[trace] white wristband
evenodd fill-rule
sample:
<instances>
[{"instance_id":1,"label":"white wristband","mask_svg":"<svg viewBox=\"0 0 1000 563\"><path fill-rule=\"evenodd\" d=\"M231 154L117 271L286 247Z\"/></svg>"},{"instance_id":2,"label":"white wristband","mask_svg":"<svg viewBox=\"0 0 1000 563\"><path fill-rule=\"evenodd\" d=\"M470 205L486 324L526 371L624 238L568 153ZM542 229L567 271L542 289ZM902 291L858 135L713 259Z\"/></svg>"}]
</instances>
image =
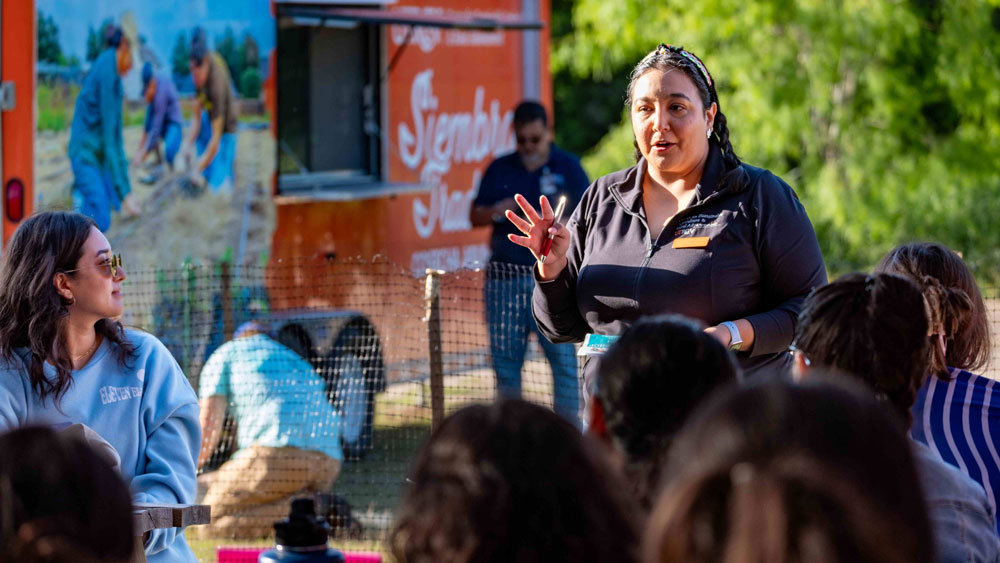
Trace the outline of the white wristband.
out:
<instances>
[{"instance_id":1,"label":"white wristband","mask_svg":"<svg viewBox=\"0 0 1000 563\"><path fill-rule=\"evenodd\" d=\"M730 334L731 340L729 345L729 349L735 352L739 352L743 342L737 325L731 321L726 321L720 324L727 328Z\"/></svg>"}]
</instances>

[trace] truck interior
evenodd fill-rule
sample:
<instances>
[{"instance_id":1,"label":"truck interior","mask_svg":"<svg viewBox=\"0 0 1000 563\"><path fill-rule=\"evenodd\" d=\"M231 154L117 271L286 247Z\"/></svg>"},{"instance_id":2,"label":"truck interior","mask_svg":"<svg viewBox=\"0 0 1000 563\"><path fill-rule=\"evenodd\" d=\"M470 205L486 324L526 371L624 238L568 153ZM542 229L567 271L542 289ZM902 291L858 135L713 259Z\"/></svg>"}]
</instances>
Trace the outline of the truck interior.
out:
<instances>
[{"instance_id":1,"label":"truck interior","mask_svg":"<svg viewBox=\"0 0 1000 563\"><path fill-rule=\"evenodd\" d=\"M416 27L496 31L501 30L539 30L543 24L535 19L508 19L486 18L470 15L428 14L375 6L347 6L337 3L305 3L279 2L277 6L277 90L281 93L277 101L278 196L303 196L324 199L348 199L424 191L426 186L388 182L386 176L383 98L386 80L409 44ZM386 25L405 26L408 31L391 60L383 50Z\"/></svg>"}]
</instances>

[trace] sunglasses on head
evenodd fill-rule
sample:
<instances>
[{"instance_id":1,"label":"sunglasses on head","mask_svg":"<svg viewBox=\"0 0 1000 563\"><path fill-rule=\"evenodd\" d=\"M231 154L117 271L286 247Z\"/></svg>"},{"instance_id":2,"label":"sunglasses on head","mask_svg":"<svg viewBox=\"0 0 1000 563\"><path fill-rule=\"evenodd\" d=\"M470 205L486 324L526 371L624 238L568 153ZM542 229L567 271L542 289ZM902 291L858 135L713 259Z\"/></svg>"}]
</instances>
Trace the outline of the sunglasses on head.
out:
<instances>
[{"instance_id":1,"label":"sunglasses on head","mask_svg":"<svg viewBox=\"0 0 1000 563\"><path fill-rule=\"evenodd\" d=\"M111 255L110 259L106 259L101 266L105 269L105 273L111 277L114 278L118 276L119 271L123 270L123 261L120 253ZM67 270L62 273L73 273L80 270L78 267L77 269Z\"/></svg>"}]
</instances>

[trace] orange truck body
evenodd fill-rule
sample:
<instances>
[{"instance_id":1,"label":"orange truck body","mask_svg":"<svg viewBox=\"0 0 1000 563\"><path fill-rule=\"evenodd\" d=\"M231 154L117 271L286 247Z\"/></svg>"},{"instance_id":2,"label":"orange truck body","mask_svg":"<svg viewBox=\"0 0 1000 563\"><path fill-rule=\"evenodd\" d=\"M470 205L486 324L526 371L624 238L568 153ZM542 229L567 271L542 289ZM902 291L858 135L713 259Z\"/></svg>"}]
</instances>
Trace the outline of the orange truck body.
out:
<instances>
[{"instance_id":1,"label":"orange truck body","mask_svg":"<svg viewBox=\"0 0 1000 563\"><path fill-rule=\"evenodd\" d=\"M408 39L408 25L382 25L379 39L388 70L381 85L380 120L383 182L411 188L346 198L342 194L286 195L275 185L276 223L270 257L268 290L273 310L353 310L370 320L388 364L388 381L425 376L424 368L407 369L427 361L427 349L417 344L427 339L427 328L421 322L424 273L429 269L445 271L442 319L446 371L462 370L468 357L478 366L488 339L482 307L481 277L468 271L484 266L489 257L489 229L472 227L468 217L482 173L495 157L515 149L511 125L514 106L524 99L537 99L552 112L552 88L548 65L550 0L402 0L385 8L388 12L449 17L475 15L538 22L541 29L483 32L478 30L414 26Z\"/></svg>"},{"instance_id":2,"label":"orange truck body","mask_svg":"<svg viewBox=\"0 0 1000 563\"><path fill-rule=\"evenodd\" d=\"M31 213L33 197L34 177L35 87L35 58L36 54L35 17L35 4L33 0L5 1L0 9L0 74L6 90L14 95L7 100L12 107L6 107L0 115L0 126L2 130L2 195L0 203L3 224L2 239L4 246L22 219Z\"/></svg>"},{"instance_id":3,"label":"orange truck body","mask_svg":"<svg viewBox=\"0 0 1000 563\"><path fill-rule=\"evenodd\" d=\"M421 276L426 268L450 270L480 266L488 259L488 229L470 227L469 213L482 173L495 156L514 149L511 121L514 106L525 97L539 99L548 109L552 107L551 82L548 67L548 0L539 1L535 14L524 14L522 0L402 0L386 9L407 13L460 14L476 13L533 19L544 24L540 31L509 30L492 33L416 26L409 44L401 47L408 29L401 25L383 25L380 39L387 60L396 62L384 81L381 106L383 173L387 183L420 187L409 191L351 198L285 196L276 189L277 225L272 244L271 264L278 269L292 262L305 266L330 260L379 257ZM303 293L287 286L271 288L274 308L341 306L332 300ZM524 33L536 34L538 48L532 64L538 72L534 95L525 91Z\"/></svg>"}]
</instances>

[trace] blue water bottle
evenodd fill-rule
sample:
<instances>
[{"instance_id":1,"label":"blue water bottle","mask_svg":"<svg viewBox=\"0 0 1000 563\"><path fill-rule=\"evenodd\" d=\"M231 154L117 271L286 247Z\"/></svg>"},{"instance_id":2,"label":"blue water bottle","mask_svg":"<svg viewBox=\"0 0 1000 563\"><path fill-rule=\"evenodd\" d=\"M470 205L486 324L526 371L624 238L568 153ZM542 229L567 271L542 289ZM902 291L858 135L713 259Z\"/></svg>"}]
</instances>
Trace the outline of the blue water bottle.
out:
<instances>
[{"instance_id":1,"label":"blue water bottle","mask_svg":"<svg viewBox=\"0 0 1000 563\"><path fill-rule=\"evenodd\" d=\"M345 559L342 553L327 546L327 541L330 530L330 526L324 518L316 517L314 500L310 498L300 498L292 501L289 519L274 523L276 547L260 554L258 563L344 563Z\"/></svg>"}]
</instances>

